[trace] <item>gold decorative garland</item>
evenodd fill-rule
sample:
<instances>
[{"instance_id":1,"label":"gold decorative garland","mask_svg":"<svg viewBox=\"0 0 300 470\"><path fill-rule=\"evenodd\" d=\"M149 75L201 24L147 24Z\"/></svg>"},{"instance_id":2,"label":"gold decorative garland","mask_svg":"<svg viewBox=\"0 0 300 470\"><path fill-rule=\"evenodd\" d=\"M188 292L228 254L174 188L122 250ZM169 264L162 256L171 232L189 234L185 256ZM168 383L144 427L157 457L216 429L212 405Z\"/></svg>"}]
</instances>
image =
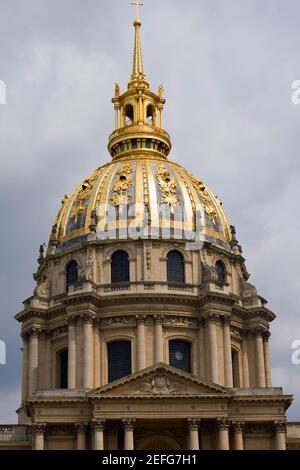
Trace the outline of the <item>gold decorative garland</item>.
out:
<instances>
[{"instance_id":1,"label":"gold decorative garland","mask_svg":"<svg viewBox=\"0 0 300 470\"><path fill-rule=\"evenodd\" d=\"M76 197L75 205L74 206L72 210L71 216L75 225L78 223L79 216L85 212L86 208L86 201L89 197L96 181L98 177L98 172L95 174L90 178L85 180L83 184Z\"/></svg>"},{"instance_id":2,"label":"gold decorative garland","mask_svg":"<svg viewBox=\"0 0 300 470\"><path fill-rule=\"evenodd\" d=\"M217 223L217 212L214 206L213 206L211 198L205 184L196 178L190 173L188 173L191 180L195 188L199 193L201 199L204 206L205 212L209 217L211 217L213 224L216 225Z\"/></svg>"},{"instance_id":3,"label":"gold decorative garland","mask_svg":"<svg viewBox=\"0 0 300 470\"><path fill-rule=\"evenodd\" d=\"M125 164L118 173L113 186L113 191L115 194L111 200L112 204L119 209L126 205L130 204L130 197L126 193L132 186L133 181L132 178L133 168L132 164Z\"/></svg>"},{"instance_id":4,"label":"gold decorative garland","mask_svg":"<svg viewBox=\"0 0 300 470\"><path fill-rule=\"evenodd\" d=\"M157 180L162 192L161 204L169 205L170 209L170 214L174 214L176 205L180 204L179 199L177 193L177 187L175 182L168 171L164 165L157 166L156 172Z\"/></svg>"}]
</instances>

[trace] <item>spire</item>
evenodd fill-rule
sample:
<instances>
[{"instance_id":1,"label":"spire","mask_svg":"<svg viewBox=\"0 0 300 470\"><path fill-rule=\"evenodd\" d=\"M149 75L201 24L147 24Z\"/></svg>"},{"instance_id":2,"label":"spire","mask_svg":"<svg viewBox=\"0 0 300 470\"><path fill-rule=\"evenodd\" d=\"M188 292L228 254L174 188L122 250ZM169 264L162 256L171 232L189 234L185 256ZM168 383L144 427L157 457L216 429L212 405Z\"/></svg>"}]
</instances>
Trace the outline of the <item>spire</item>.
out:
<instances>
[{"instance_id":1,"label":"spire","mask_svg":"<svg viewBox=\"0 0 300 470\"><path fill-rule=\"evenodd\" d=\"M142 24L139 18L139 6L141 6L144 4L139 2L139 0L135 0L135 3L130 3L136 7L136 18L134 21L135 35L134 48L133 63L132 74L131 79L133 80L136 78L145 78L144 70L142 53L141 38L140 29Z\"/></svg>"},{"instance_id":2,"label":"spire","mask_svg":"<svg viewBox=\"0 0 300 470\"><path fill-rule=\"evenodd\" d=\"M134 53L133 60L132 79L137 78L135 77L140 77L144 78L145 76L144 72L143 59L142 53L141 36L140 32L141 22L137 17L134 22L135 32Z\"/></svg>"},{"instance_id":3,"label":"spire","mask_svg":"<svg viewBox=\"0 0 300 470\"><path fill-rule=\"evenodd\" d=\"M136 8L136 17L134 21L135 35L132 74L126 90L123 94L119 85L115 83L115 93L112 101L115 111L115 130L109 137L108 149L111 154L113 159L121 159L135 154L150 155L157 158L166 159L172 147L170 137L164 129L163 124L163 111L165 102L163 86L160 84L157 94L150 90L150 84L146 79L144 71L142 52L140 27L141 29L141 22L139 18L139 6L143 4L138 0L134 0L133 4Z\"/></svg>"}]
</instances>

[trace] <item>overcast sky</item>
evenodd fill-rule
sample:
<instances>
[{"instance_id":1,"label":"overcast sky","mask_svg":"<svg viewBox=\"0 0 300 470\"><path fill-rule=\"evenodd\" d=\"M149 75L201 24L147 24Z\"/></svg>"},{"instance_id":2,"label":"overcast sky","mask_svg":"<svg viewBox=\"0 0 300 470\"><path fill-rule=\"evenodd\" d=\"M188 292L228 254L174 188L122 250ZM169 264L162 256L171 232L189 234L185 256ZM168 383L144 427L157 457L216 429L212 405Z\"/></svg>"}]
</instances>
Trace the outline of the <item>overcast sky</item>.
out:
<instances>
[{"instance_id":1,"label":"overcast sky","mask_svg":"<svg viewBox=\"0 0 300 470\"><path fill-rule=\"evenodd\" d=\"M300 367L291 364L292 342L300 337L299 305L300 275L299 229L300 173L299 147L300 107L291 103L291 83L300 78L299 0L144 0L142 38L146 72L154 91L163 82L167 100L164 124L172 136L173 150L170 158L184 166L202 180L221 198L231 223L237 227L238 238L242 245L252 281L278 316L272 326L271 349L274 386L283 386L285 392L295 394L296 398L288 417L293 420L300 420ZM125 89L131 69L134 9L128 0L0 0L0 79L7 84L7 105L0 105L0 213L1 217L0 246L0 338L7 343L7 366L0 366L0 423L15 422L20 393L21 362L19 326L12 316L22 308L22 301L31 295L34 287L32 274L36 269L39 244L46 242L62 197L99 166L111 160L107 150L107 138L114 125L114 113L111 101L116 80Z\"/></svg>"}]
</instances>

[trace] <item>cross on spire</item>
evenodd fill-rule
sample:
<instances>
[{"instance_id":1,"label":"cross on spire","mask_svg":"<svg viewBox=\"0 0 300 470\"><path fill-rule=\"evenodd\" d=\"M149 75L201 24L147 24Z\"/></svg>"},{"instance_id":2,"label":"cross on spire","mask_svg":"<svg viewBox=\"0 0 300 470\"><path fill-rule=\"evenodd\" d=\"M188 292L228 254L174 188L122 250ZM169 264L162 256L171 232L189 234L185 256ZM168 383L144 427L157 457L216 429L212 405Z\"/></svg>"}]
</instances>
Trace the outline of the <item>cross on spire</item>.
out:
<instances>
[{"instance_id":1,"label":"cross on spire","mask_svg":"<svg viewBox=\"0 0 300 470\"><path fill-rule=\"evenodd\" d=\"M137 0L133 3L132 1L131 4L131 5L136 6L136 19L139 19L139 6L143 6L144 4L139 2L139 0Z\"/></svg>"}]
</instances>

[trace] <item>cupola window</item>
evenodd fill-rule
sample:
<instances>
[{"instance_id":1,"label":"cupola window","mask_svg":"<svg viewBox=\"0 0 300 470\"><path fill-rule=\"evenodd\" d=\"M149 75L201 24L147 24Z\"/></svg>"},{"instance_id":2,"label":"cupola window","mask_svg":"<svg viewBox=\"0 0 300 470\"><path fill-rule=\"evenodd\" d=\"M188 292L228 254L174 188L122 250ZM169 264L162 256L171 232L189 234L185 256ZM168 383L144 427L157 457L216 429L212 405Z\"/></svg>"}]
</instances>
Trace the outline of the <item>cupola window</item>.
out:
<instances>
[{"instance_id":1,"label":"cupola window","mask_svg":"<svg viewBox=\"0 0 300 470\"><path fill-rule=\"evenodd\" d=\"M240 387L239 367L239 352L234 349L232 349L232 364L233 382L233 387L237 387L236 388Z\"/></svg>"},{"instance_id":2,"label":"cupola window","mask_svg":"<svg viewBox=\"0 0 300 470\"><path fill-rule=\"evenodd\" d=\"M128 254L124 251L118 251L113 254L111 261L111 284L120 283L130 283L130 277L129 258Z\"/></svg>"},{"instance_id":3,"label":"cupola window","mask_svg":"<svg viewBox=\"0 0 300 470\"><path fill-rule=\"evenodd\" d=\"M131 347L131 341L117 341L108 344L108 381L109 383L131 374L132 370Z\"/></svg>"},{"instance_id":4,"label":"cupola window","mask_svg":"<svg viewBox=\"0 0 300 470\"><path fill-rule=\"evenodd\" d=\"M217 275L217 279L219 283L225 284L226 280L226 272L225 267L223 262L219 260L218 262L217 260L216 266L215 264Z\"/></svg>"},{"instance_id":5,"label":"cupola window","mask_svg":"<svg viewBox=\"0 0 300 470\"><path fill-rule=\"evenodd\" d=\"M132 105L127 105L125 109L125 122L126 126L132 125L134 121L134 109Z\"/></svg>"},{"instance_id":6,"label":"cupola window","mask_svg":"<svg viewBox=\"0 0 300 470\"><path fill-rule=\"evenodd\" d=\"M68 349L63 350L65 351L60 352L57 356L58 374L58 388L61 389L67 389L68 387Z\"/></svg>"},{"instance_id":7,"label":"cupola window","mask_svg":"<svg viewBox=\"0 0 300 470\"><path fill-rule=\"evenodd\" d=\"M66 282L67 288L71 285L77 284L78 282L78 266L77 262L73 260L67 265L66 274Z\"/></svg>"},{"instance_id":8,"label":"cupola window","mask_svg":"<svg viewBox=\"0 0 300 470\"><path fill-rule=\"evenodd\" d=\"M184 284L185 282L185 276L184 259L182 255L177 251L170 251L167 257L167 280L169 283L173 283Z\"/></svg>"},{"instance_id":9,"label":"cupola window","mask_svg":"<svg viewBox=\"0 0 300 470\"><path fill-rule=\"evenodd\" d=\"M151 105L150 104L147 108L147 120L148 124L152 126L155 125L155 110L153 106Z\"/></svg>"},{"instance_id":10,"label":"cupola window","mask_svg":"<svg viewBox=\"0 0 300 470\"><path fill-rule=\"evenodd\" d=\"M174 340L169 342L169 364L173 367L188 373L191 373L191 347L190 343L183 341Z\"/></svg>"}]
</instances>

